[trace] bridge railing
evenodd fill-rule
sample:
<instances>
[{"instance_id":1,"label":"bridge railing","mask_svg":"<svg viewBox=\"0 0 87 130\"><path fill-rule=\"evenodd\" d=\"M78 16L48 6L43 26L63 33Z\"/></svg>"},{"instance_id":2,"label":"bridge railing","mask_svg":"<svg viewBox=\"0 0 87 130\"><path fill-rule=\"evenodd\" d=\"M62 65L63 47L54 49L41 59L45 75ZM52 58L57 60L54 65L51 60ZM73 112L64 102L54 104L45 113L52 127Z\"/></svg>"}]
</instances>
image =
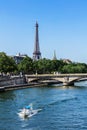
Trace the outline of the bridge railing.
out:
<instances>
[{"instance_id":1,"label":"bridge railing","mask_svg":"<svg viewBox=\"0 0 87 130\"><path fill-rule=\"evenodd\" d=\"M24 75L27 77L50 77L48 76L53 77L57 77L55 76L60 77L82 77L80 76L85 77L87 76L87 73L75 73L73 74L41 74L33 75L35 74L31 75Z\"/></svg>"}]
</instances>

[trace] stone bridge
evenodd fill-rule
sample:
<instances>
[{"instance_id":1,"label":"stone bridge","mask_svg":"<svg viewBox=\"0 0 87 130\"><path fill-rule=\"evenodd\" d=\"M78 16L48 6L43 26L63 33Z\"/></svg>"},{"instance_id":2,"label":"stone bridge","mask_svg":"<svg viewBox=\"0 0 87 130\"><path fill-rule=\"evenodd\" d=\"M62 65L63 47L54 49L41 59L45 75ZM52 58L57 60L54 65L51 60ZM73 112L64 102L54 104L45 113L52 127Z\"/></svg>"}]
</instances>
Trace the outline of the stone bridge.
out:
<instances>
[{"instance_id":1,"label":"stone bridge","mask_svg":"<svg viewBox=\"0 0 87 130\"><path fill-rule=\"evenodd\" d=\"M79 73L81 74L78 73L76 74L44 74L30 75L25 75L26 79L26 80L28 83L31 82L36 82L34 81L43 82L51 83L56 82L62 82L64 86L73 85L74 85L75 80L76 81L87 80L87 73Z\"/></svg>"}]
</instances>

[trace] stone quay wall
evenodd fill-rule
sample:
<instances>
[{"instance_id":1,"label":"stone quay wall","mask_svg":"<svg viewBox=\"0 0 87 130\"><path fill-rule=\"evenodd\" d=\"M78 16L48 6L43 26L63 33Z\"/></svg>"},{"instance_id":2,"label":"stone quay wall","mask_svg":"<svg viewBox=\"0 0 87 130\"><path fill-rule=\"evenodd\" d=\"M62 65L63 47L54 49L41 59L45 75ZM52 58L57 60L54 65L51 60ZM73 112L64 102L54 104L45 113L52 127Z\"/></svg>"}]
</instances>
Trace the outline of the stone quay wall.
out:
<instances>
[{"instance_id":1,"label":"stone quay wall","mask_svg":"<svg viewBox=\"0 0 87 130\"><path fill-rule=\"evenodd\" d=\"M13 85L13 86L21 84L25 84L26 82L24 77L14 77L10 78L12 77L7 78L9 77L2 78L1 76L0 81L0 87L6 86L10 86Z\"/></svg>"}]
</instances>

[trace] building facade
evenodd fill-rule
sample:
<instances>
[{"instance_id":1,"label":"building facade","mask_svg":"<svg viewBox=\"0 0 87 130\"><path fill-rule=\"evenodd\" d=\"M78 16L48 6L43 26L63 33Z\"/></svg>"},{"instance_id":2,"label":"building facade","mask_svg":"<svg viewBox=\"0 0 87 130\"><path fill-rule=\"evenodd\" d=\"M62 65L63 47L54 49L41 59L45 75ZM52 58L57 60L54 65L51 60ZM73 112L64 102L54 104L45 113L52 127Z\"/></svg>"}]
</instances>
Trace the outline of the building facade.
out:
<instances>
[{"instance_id":1,"label":"building facade","mask_svg":"<svg viewBox=\"0 0 87 130\"><path fill-rule=\"evenodd\" d=\"M25 53L25 55L18 53L20 54L18 54L14 56L13 55L13 59L14 59L16 64L19 64L27 55Z\"/></svg>"}]
</instances>

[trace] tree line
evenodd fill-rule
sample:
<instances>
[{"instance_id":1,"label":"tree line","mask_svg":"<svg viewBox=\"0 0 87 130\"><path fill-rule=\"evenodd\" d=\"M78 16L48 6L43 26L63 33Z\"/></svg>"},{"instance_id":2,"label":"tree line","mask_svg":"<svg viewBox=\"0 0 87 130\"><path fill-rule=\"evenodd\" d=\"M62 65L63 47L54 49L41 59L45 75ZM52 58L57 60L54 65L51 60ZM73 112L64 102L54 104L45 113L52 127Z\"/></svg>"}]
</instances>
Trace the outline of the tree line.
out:
<instances>
[{"instance_id":1,"label":"tree line","mask_svg":"<svg viewBox=\"0 0 87 130\"><path fill-rule=\"evenodd\" d=\"M52 60L44 58L37 61L33 61L33 59L32 59L28 56L27 56L24 58L23 59L19 64L16 64L14 59L11 57L6 55L6 53L2 52L0 52L0 73L7 73L5 74L9 73L18 74L21 72L24 74L36 74L34 73L43 74L47 74L56 72L59 73L87 73L87 64L83 63L67 63L62 60Z\"/></svg>"}]
</instances>

